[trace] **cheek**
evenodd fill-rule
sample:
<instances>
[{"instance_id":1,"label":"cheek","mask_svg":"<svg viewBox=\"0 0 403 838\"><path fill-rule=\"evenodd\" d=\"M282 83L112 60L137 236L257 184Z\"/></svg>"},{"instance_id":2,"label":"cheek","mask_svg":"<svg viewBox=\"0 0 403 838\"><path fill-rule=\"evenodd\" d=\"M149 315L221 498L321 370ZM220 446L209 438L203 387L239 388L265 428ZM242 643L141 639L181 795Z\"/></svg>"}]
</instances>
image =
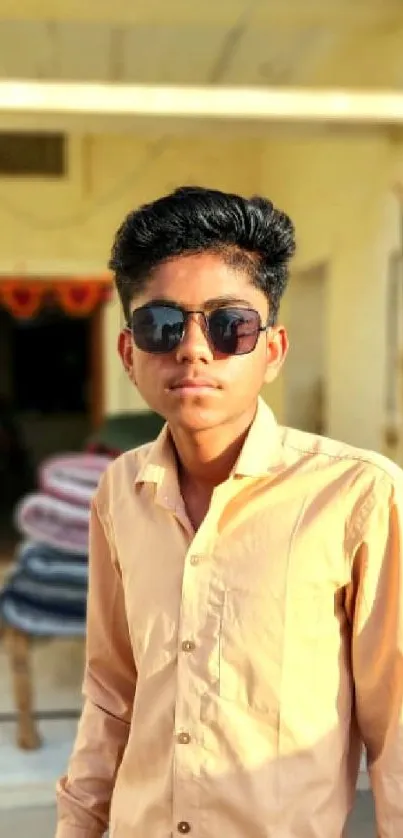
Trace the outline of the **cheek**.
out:
<instances>
[{"instance_id":1,"label":"cheek","mask_svg":"<svg viewBox=\"0 0 403 838\"><path fill-rule=\"evenodd\" d=\"M133 360L132 371L133 377L136 381L137 385L141 386L144 391L149 391L157 388L161 375L161 359L157 356L150 356L145 353L135 352L133 356Z\"/></svg>"},{"instance_id":2,"label":"cheek","mask_svg":"<svg viewBox=\"0 0 403 838\"><path fill-rule=\"evenodd\" d=\"M247 355L241 356L235 356L231 359L226 359L229 364L228 371L228 380L232 382L238 393L242 392L259 389L266 373L267 363L267 354L264 349L260 350L256 349L255 351Z\"/></svg>"}]
</instances>

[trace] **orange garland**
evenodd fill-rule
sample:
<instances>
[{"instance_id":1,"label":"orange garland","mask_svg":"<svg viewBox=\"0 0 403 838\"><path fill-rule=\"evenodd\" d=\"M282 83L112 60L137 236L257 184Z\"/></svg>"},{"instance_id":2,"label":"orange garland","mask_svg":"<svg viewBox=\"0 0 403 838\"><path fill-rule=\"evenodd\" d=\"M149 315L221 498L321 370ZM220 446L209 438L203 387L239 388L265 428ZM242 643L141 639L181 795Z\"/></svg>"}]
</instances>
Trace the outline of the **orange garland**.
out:
<instances>
[{"instance_id":1,"label":"orange garland","mask_svg":"<svg viewBox=\"0 0 403 838\"><path fill-rule=\"evenodd\" d=\"M36 283L26 284L16 281L3 281L0 285L0 303L4 305L15 317L22 318L31 318L36 315L42 303L43 291L42 283L38 282Z\"/></svg>"},{"instance_id":2,"label":"orange garland","mask_svg":"<svg viewBox=\"0 0 403 838\"><path fill-rule=\"evenodd\" d=\"M6 307L14 317L25 319L35 317L47 300L51 300L70 316L87 316L93 312L99 304L111 298L112 284L109 278L70 279L66 278L41 279L27 278L2 278L0 282L0 304Z\"/></svg>"},{"instance_id":3,"label":"orange garland","mask_svg":"<svg viewBox=\"0 0 403 838\"><path fill-rule=\"evenodd\" d=\"M100 301L102 292L97 283L93 282L85 284L77 282L78 283L68 283L60 284L57 289L57 298L63 310L67 313L74 316L87 316L94 310Z\"/></svg>"}]
</instances>

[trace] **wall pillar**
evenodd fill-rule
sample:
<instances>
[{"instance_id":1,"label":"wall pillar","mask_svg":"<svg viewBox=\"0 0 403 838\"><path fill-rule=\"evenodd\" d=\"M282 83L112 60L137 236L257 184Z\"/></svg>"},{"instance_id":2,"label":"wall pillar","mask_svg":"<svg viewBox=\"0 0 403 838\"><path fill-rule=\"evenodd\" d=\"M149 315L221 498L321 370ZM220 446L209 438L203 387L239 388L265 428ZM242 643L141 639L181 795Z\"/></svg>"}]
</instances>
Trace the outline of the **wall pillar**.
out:
<instances>
[{"instance_id":1,"label":"wall pillar","mask_svg":"<svg viewBox=\"0 0 403 838\"><path fill-rule=\"evenodd\" d=\"M329 435L358 446L379 451L383 450L386 415L386 369L387 337L386 331L387 289L387 278L390 242L384 223L382 194L379 194L371 206L366 205L365 217L356 216L358 209L355 203L346 206L340 231L329 267L327 323L327 431Z\"/></svg>"}]
</instances>

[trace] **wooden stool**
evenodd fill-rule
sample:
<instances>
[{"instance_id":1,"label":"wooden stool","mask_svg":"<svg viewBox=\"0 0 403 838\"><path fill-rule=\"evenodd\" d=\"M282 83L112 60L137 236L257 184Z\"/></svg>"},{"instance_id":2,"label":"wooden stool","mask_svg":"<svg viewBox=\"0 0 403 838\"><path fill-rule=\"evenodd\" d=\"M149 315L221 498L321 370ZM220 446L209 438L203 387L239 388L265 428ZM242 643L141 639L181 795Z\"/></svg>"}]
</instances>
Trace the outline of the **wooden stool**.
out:
<instances>
[{"instance_id":1,"label":"wooden stool","mask_svg":"<svg viewBox=\"0 0 403 838\"><path fill-rule=\"evenodd\" d=\"M26 750L34 750L40 748L41 742L34 716L31 658L31 636L9 626L4 626L4 637L10 665L15 705L17 712L17 743L19 748Z\"/></svg>"}]
</instances>

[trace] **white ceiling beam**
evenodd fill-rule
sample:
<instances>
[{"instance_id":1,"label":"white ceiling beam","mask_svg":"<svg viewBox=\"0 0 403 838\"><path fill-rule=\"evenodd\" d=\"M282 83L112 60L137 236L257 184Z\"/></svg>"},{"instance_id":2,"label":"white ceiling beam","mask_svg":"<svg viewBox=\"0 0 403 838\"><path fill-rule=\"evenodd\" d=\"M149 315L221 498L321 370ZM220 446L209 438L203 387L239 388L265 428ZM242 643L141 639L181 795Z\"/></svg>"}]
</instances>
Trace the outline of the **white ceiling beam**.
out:
<instances>
[{"instance_id":1,"label":"white ceiling beam","mask_svg":"<svg viewBox=\"0 0 403 838\"><path fill-rule=\"evenodd\" d=\"M15 115L19 120L30 117L81 118L88 123L91 119L114 120L124 120L129 131L132 119L158 119L163 127L164 119L268 123L333 123L341 125L403 125L403 93L335 90L221 87L164 86L50 82L25 82L0 80L0 116L10 123Z\"/></svg>"},{"instance_id":2,"label":"white ceiling beam","mask_svg":"<svg viewBox=\"0 0 403 838\"><path fill-rule=\"evenodd\" d=\"M19 21L39 21L105 23L113 25L164 25L168 26L185 25L230 25L243 14L248 5L248 0L206 0L203 4L189 0L149 0L145 2L129 0L67 0L2 0L0 7L0 20ZM397 23L403 19L402 0L340 0L307 0L303 3L299 0L263 0L255 9L251 23L259 26L266 23L272 26L288 27L319 25L348 27L353 24L363 26L380 22Z\"/></svg>"}]
</instances>

